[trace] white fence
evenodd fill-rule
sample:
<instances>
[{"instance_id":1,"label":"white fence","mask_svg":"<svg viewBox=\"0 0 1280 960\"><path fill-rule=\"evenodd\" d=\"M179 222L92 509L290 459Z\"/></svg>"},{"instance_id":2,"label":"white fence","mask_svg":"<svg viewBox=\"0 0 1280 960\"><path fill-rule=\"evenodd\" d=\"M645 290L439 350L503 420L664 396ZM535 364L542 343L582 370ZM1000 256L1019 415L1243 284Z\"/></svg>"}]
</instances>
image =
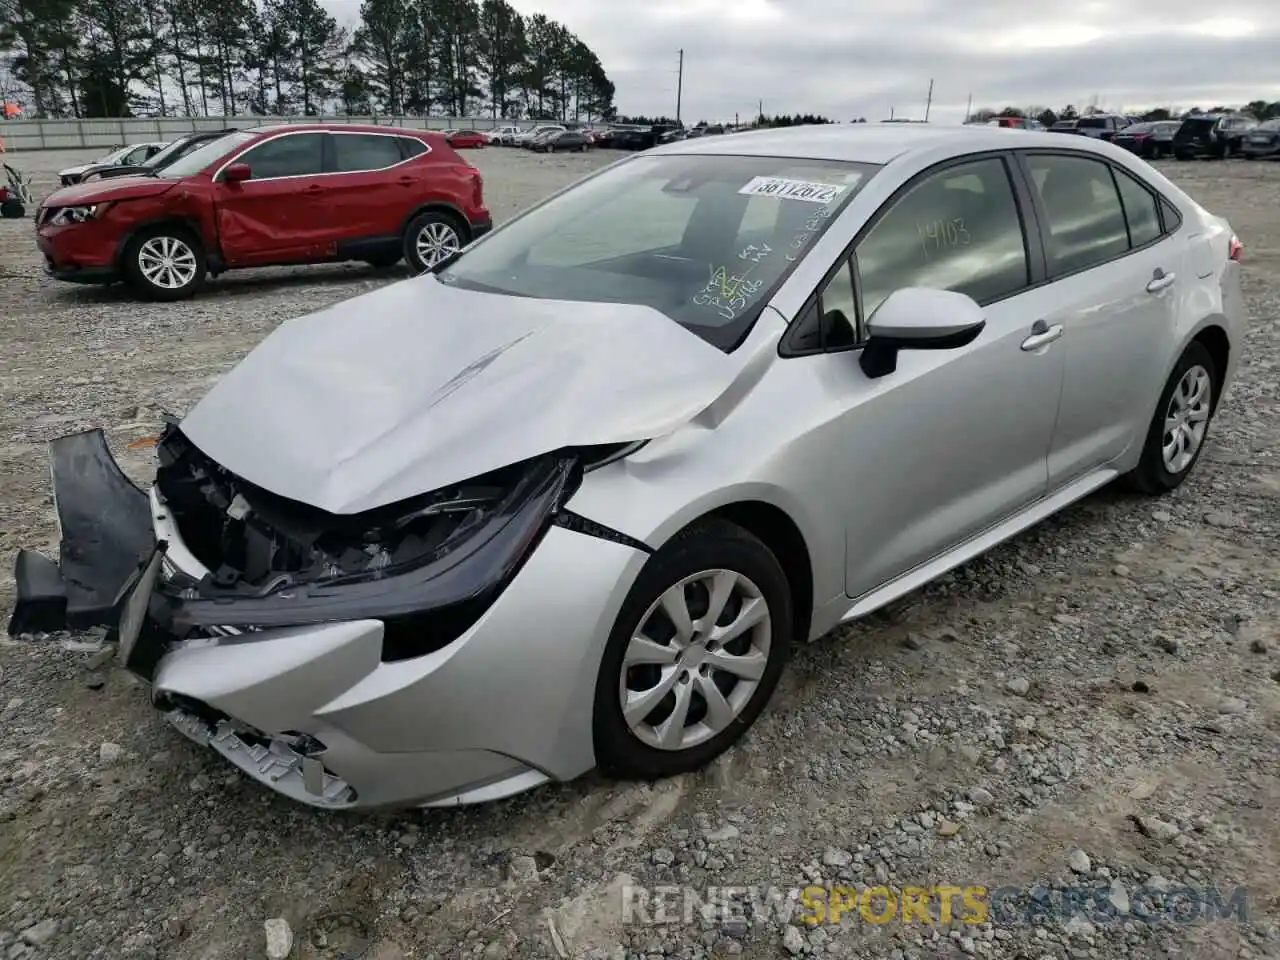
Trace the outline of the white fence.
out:
<instances>
[{"instance_id":1,"label":"white fence","mask_svg":"<svg viewBox=\"0 0 1280 960\"><path fill-rule=\"evenodd\" d=\"M192 132L282 123L369 123L418 129L467 129L486 130L505 125L532 126L533 122L518 123L501 119L479 118L359 116L307 117L262 117L246 115L237 117L185 118L48 120L0 121L0 140L5 151L107 148L128 143L171 140Z\"/></svg>"}]
</instances>

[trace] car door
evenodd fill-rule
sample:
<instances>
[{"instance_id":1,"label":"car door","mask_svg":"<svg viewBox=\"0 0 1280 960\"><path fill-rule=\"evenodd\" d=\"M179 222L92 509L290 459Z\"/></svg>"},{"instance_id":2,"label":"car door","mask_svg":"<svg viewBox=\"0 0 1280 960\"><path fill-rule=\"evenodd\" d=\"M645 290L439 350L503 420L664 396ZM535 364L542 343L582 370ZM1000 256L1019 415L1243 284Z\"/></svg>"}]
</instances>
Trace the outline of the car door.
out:
<instances>
[{"instance_id":1,"label":"car door","mask_svg":"<svg viewBox=\"0 0 1280 960\"><path fill-rule=\"evenodd\" d=\"M823 428L832 477L839 477L846 535L846 593L857 598L974 536L1044 496L1047 480L1047 451L1056 416L1062 359L1056 343L1031 341L1038 303L1031 285L1039 268L1038 235L1025 229L1010 159L987 154L924 172L881 209L855 243L850 260L837 266L798 328L814 327L826 353L814 358L814 374L845 412ZM895 289L928 286L964 292L982 305L987 325L974 343L956 350L901 352L895 373L872 380L842 352L861 346L867 320Z\"/></svg>"},{"instance_id":2,"label":"car door","mask_svg":"<svg viewBox=\"0 0 1280 960\"><path fill-rule=\"evenodd\" d=\"M324 132L313 131L279 134L255 143L223 164L215 174L215 207L221 253L229 266L239 266L313 258L322 245L316 240L331 231L333 216L324 203ZM249 165L251 177L243 182L227 182L224 171L234 162Z\"/></svg>"},{"instance_id":3,"label":"car door","mask_svg":"<svg viewBox=\"0 0 1280 960\"><path fill-rule=\"evenodd\" d=\"M1133 444L1142 442L1165 373L1158 345L1167 342L1175 323L1180 282L1185 285L1183 253L1177 241L1166 235L1157 194L1131 174L1099 158L1077 154L1027 152L1023 157L1043 230L1052 307L1042 315L1046 324L1064 332L1060 344L1065 364L1060 410L1049 454L1049 482L1052 489L1115 460Z\"/></svg>"},{"instance_id":4,"label":"car door","mask_svg":"<svg viewBox=\"0 0 1280 960\"><path fill-rule=\"evenodd\" d=\"M325 206L329 213L328 234L322 238L329 255L355 255L364 247L393 245L398 249L405 220L412 208L417 188L423 175L420 165L408 166L399 135L335 132L330 133L331 160L327 168L331 172L325 179Z\"/></svg>"}]
</instances>

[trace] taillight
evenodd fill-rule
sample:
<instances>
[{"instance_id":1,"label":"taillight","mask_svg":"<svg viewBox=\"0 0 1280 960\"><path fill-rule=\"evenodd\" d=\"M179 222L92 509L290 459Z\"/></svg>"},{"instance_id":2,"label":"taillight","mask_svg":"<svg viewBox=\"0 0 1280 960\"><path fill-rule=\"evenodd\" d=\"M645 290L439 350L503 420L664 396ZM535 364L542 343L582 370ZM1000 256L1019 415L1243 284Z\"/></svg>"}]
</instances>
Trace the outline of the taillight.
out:
<instances>
[{"instance_id":1,"label":"taillight","mask_svg":"<svg viewBox=\"0 0 1280 960\"><path fill-rule=\"evenodd\" d=\"M1234 234L1230 239L1229 244L1228 255L1230 260L1238 262L1241 260L1243 245Z\"/></svg>"},{"instance_id":2,"label":"taillight","mask_svg":"<svg viewBox=\"0 0 1280 960\"><path fill-rule=\"evenodd\" d=\"M478 206L483 206L483 179L478 169L472 168L473 186L473 202Z\"/></svg>"}]
</instances>

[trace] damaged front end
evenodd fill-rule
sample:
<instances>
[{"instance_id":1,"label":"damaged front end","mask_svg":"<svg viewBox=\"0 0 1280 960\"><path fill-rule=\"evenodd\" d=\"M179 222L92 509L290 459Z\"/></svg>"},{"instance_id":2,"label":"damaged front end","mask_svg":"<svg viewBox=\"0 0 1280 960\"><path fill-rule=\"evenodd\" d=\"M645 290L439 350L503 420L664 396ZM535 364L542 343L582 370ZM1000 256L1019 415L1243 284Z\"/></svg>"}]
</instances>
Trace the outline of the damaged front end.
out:
<instances>
[{"instance_id":1,"label":"damaged front end","mask_svg":"<svg viewBox=\"0 0 1280 960\"><path fill-rule=\"evenodd\" d=\"M122 665L150 683L152 702L181 733L219 753L258 782L297 801L329 809L381 803L388 797L415 797L428 805L474 802L511 794L547 779L547 775L512 756L476 749L423 755L393 747L395 724L361 742L329 721L326 707L380 668L405 666L462 638L495 603L554 524L602 539L619 537L563 509L585 472L630 452L636 443L556 451L406 501L354 515L337 515L281 497L227 471L201 452L174 421L157 442L159 465L154 486L144 493L122 473L99 430L62 437L51 444L52 479L61 540L57 562L34 551L20 550L16 564L17 600L8 628L12 636L105 626L118 642Z\"/></svg>"},{"instance_id":2,"label":"damaged front end","mask_svg":"<svg viewBox=\"0 0 1280 960\"><path fill-rule=\"evenodd\" d=\"M384 624L383 661L399 660L436 651L464 633L503 590L574 490L583 471L626 446L553 452L411 500L354 515L336 515L274 494L228 472L206 456L171 421L156 445L160 464L152 491L142 492L120 471L99 429L61 438L51 444L52 479L62 541L57 562L29 549L20 551L16 561L17 601L9 626L10 635L104 626L117 630L131 591L158 548L166 554L129 667L147 678L166 645L176 641L338 621L377 619Z\"/></svg>"}]
</instances>

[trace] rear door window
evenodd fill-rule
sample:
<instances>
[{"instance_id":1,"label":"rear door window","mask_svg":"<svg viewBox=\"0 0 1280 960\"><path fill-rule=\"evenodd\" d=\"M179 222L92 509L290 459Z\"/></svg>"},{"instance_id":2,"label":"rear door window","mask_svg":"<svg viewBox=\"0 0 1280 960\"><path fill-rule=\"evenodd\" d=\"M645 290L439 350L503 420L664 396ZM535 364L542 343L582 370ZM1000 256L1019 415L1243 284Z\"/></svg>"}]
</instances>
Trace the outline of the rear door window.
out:
<instances>
[{"instance_id":1,"label":"rear door window","mask_svg":"<svg viewBox=\"0 0 1280 960\"><path fill-rule=\"evenodd\" d=\"M1161 236L1160 218L1158 202L1154 194L1133 177L1121 170L1113 168L1130 236L1131 246L1135 248L1151 243Z\"/></svg>"},{"instance_id":2,"label":"rear door window","mask_svg":"<svg viewBox=\"0 0 1280 960\"><path fill-rule=\"evenodd\" d=\"M401 162L402 156L397 137L371 134L332 133L334 172L352 172L373 171L387 168Z\"/></svg>"},{"instance_id":3,"label":"rear door window","mask_svg":"<svg viewBox=\"0 0 1280 960\"><path fill-rule=\"evenodd\" d=\"M1128 251L1129 239L1123 206L1108 164L1087 157L1039 154L1028 157L1029 168L1045 215L1050 273L1053 277L1069 274L1107 261Z\"/></svg>"}]
</instances>

